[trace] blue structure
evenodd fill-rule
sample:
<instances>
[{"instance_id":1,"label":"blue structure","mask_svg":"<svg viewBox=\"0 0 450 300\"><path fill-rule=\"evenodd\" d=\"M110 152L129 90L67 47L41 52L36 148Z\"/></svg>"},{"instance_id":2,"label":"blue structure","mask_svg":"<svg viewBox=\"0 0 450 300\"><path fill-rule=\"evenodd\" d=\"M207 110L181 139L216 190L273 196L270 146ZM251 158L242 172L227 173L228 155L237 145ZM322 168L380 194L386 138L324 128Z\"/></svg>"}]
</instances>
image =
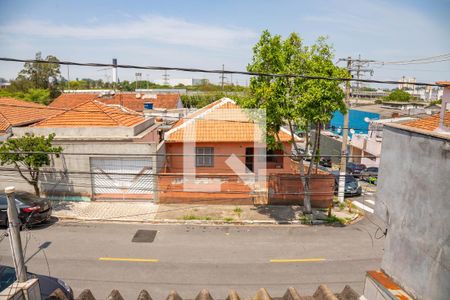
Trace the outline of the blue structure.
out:
<instances>
[{"instance_id":1,"label":"blue structure","mask_svg":"<svg viewBox=\"0 0 450 300\"><path fill-rule=\"evenodd\" d=\"M376 113L367 112L353 109L349 109L349 128L355 130L355 133L360 133L367 134L368 132L369 123L364 120L366 118L373 120L378 120L380 117L380 115ZM331 132L341 135L343 134L341 129L343 128L343 115L340 111L333 112L333 116L330 122L329 129ZM352 134L349 130L349 138Z\"/></svg>"}]
</instances>

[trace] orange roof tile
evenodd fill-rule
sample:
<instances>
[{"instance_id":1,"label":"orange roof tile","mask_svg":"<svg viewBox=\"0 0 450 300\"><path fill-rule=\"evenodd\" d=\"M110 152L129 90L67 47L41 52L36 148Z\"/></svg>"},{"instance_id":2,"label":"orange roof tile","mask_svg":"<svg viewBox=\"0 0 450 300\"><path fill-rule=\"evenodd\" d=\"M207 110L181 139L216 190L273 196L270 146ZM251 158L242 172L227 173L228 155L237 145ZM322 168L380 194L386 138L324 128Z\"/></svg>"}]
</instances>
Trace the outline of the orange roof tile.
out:
<instances>
[{"instance_id":1,"label":"orange roof tile","mask_svg":"<svg viewBox=\"0 0 450 300\"><path fill-rule=\"evenodd\" d=\"M39 104L31 102L19 100L12 98L0 98L0 133L5 131L12 126L20 126L30 124L37 122L61 112L60 110L51 109L46 106Z\"/></svg>"},{"instance_id":2,"label":"orange roof tile","mask_svg":"<svg viewBox=\"0 0 450 300\"><path fill-rule=\"evenodd\" d=\"M181 97L177 94L157 94L155 98L150 97L146 95L138 98L136 93L117 93L112 96L105 96L101 97L99 93L69 93L65 94L63 93L48 106L56 108L62 108L69 109L91 100L97 100L109 104L118 104L138 112L142 112L144 109L144 103L149 102L153 103L154 108L174 109L178 107L178 103Z\"/></svg>"},{"instance_id":3,"label":"orange roof tile","mask_svg":"<svg viewBox=\"0 0 450 300\"><path fill-rule=\"evenodd\" d=\"M450 87L450 81L439 81L437 82L436 83L436 84L445 85L448 87Z\"/></svg>"},{"instance_id":4,"label":"orange roof tile","mask_svg":"<svg viewBox=\"0 0 450 300\"><path fill-rule=\"evenodd\" d=\"M222 98L187 116L176 123L166 134L166 142L173 142L194 141L199 142L252 142L257 141L261 138L265 138L263 131L259 129L257 122L252 121L246 110L240 108L233 100L226 98ZM291 140L291 136L286 131L280 131L279 136L281 141L286 142Z\"/></svg>"},{"instance_id":5,"label":"orange roof tile","mask_svg":"<svg viewBox=\"0 0 450 300\"><path fill-rule=\"evenodd\" d=\"M118 105L108 105L96 100L92 100L81 104L71 109L32 125L36 127L85 127L94 126L99 127L132 126L142 122L145 120L141 115L134 111Z\"/></svg>"},{"instance_id":6,"label":"orange roof tile","mask_svg":"<svg viewBox=\"0 0 450 300\"><path fill-rule=\"evenodd\" d=\"M79 105L88 101L93 100L98 97L98 94L94 93L82 94L67 94L63 93L55 99L49 104L49 107L58 108L69 109Z\"/></svg>"},{"instance_id":7,"label":"orange roof tile","mask_svg":"<svg viewBox=\"0 0 450 300\"><path fill-rule=\"evenodd\" d=\"M157 94L156 97L149 97L148 95L144 95L142 98L143 103L149 102L153 103L153 107L159 109L174 109L178 108L178 104L181 100L179 94Z\"/></svg>"},{"instance_id":8,"label":"orange roof tile","mask_svg":"<svg viewBox=\"0 0 450 300\"><path fill-rule=\"evenodd\" d=\"M401 125L403 125L419 129L431 131L434 131L439 128L440 116L440 114L436 114L431 116L430 116L411 121L409 121L401 123ZM444 123L448 126L450 126L450 111L446 111L444 118Z\"/></svg>"}]
</instances>

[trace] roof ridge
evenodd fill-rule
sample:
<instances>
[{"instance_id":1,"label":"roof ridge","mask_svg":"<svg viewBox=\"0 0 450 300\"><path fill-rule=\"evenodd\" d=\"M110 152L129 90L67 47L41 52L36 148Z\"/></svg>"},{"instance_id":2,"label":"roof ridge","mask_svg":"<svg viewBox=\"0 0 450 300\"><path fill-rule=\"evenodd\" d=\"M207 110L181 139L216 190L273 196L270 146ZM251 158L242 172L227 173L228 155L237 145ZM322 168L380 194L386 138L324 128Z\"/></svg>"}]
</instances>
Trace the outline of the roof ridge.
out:
<instances>
[{"instance_id":1,"label":"roof ridge","mask_svg":"<svg viewBox=\"0 0 450 300\"><path fill-rule=\"evenodd\" d=\"M42 123L60 116L66 113L73 111L77 111L76 109L81 106L87 104L88 102L95 101L93 100L86 100L88 101L79 104L73 107L68 109L60 108L48 108L51 110L61 110L61 112L47 118L45 118L42 120L30 126L32 127L36 127Z\"/></svg>"},{"instance_id":2,"label":"roof ridge","mask_svg":"<svg viewBox=\"0 0 450 300\"><path fill-rule=\"evenodd\" d=\"M231 99L226 97L223 97L218 100L214 101L217 102L217 103L199 114L192 117L185 122L173 128L166 132L168 138L172 133L173 133L180 129L181 129L194 122L199 118L222 106L227 103L231 103L236 104L236 102L235 101ZM185 119L190 116L186 116L188 117L182 118ZM195 113L195 112L191 114L191 115ZM206 105L204 108L207 107Z\"/></svg>"},{"instance_id":3,"label":"roof ridge","mask_svg":"<svg viewBox=\"0 0 450 300\"><path fill-rule=\"evenodd\" d=\"M104 109L104 107L99 106L99 104L105 106L110 107L108 106L104 103L101 102L97 100L92 100L93 103L108 117L119 126L121 125L119 121L118 121L114 118L107 112Z\"/></svg>"}]
</instances>

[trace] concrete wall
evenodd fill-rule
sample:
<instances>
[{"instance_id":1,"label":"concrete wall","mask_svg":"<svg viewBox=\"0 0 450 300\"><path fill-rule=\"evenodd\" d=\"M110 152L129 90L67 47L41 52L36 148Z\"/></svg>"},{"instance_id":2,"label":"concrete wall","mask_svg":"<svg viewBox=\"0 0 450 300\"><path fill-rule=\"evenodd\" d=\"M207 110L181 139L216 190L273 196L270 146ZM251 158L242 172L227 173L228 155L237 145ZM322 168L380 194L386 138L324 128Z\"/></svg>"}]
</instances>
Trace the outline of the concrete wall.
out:
<instances>
[{"instance_id":1,"label":"concrete wall","mask_svg":"<svg viewBox=\"0 0 450 300\"><path fill-rule=\"evenodd\" d=\"M91 137L134 137L150 127L154 123L154 119L150 118L132 127L62 127L58 128L50 127L13 127L13 134L16 136L22 136L28 132L32 132L38 135L44 135L46 136L52 133L56 133L56 136L67 137L84 137L82 138Z\"/></svg>"},{"instance_id":2,"label":"concrete wall","mask_svg":"<svg viewBox=\"0 0 450 300\"><path fill-rule=\"evenodd\" d=\"M330 136L328 136L321 134L320 141L320 155L325 156L329 155L333 156L331 158L332 162L336 164L340 163L340 158L342 141L340 139L336 139ZM315 138L315 130L311 131L310 143L314 143L313 142ZM312 147L308 148L312 150Z\"/></svg>"},{"instance_id":3,"label":"concrete wall","mask_svg":"<svg viewBox=\"0 0 450 300\"><path fill-rule=\"evenodd\" d=\"M44 194L56 196L72 200L89 200L92 195L92 182L90 173L90 158L95 157L121 157L125 154L129 157L134 154L139 155L149 155L148 159L152 160L152 164L156 165L158 159L150 154L156 153L156 143L134 143L127 141L72 141L55 139L53 144L56 146L61 146L66 153L80 153L80 155L62 155L58 158L52 155L52 165L46 169L49 173L43 172L41 178L41 189ZM12 185L16 186L16 190L34 192L33 188L20 177L16 171L9 172L4 171L0 175L0 190L7 186ZM89 155L82 155L83 153Z\"/></svg>"},{"instance_id":4,"label":"concrete wall","mask_svg":"<svg viewBox=\"0 0 450 300\"><path fill-rule=\"evenodd\" d=\"M385 126L384 130L376 206L375 210L377 215L387 223L388 230L385 243L385 250L382 262L382 269L405 289L419 299L449 299L450 291L450 175L450 138L440 138L413 132L399 128Z\"/></svg>"}]
</instances>

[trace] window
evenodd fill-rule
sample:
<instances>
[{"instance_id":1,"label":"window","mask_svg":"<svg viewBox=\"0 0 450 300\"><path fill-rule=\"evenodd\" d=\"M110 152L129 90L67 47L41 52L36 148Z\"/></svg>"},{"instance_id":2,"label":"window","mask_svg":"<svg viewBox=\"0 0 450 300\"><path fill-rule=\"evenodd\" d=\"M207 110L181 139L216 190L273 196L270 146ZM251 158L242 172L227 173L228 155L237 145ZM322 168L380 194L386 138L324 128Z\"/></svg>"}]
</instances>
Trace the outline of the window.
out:
<instances>
[{"instance_id":1,"label":"window","mask_svg":"<svg viewBox=\"0 0 450 300\"><path fill-rule=\"evenodd\" d=\"M196 147L196 167L213 167L213 163L214 149L213 147Z\"/></svg>"}]
</instances>

